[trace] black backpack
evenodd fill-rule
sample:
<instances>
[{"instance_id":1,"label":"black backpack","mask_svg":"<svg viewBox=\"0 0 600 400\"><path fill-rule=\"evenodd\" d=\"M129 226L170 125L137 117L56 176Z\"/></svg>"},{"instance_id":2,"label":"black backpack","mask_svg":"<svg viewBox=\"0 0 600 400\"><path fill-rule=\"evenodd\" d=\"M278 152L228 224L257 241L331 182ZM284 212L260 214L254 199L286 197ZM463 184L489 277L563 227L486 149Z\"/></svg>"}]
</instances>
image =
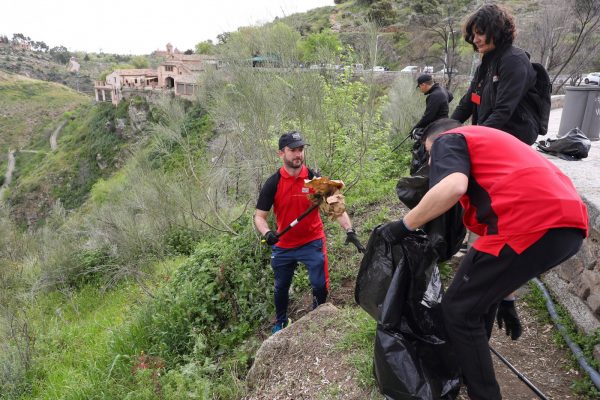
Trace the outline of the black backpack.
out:
<instances>
[{"instance_id":1,"label":"black backpack","mask_svg":"<svg viewBox=\"0 0 600 400\"><path fill-rule=\"evenodd\" d=\"M536 80L534 85L525 96L523 100L523 104L531 116L536 120L539 127L538 135L546 135L548 131L548 127L551 105L552 84L549 76L545 68L539 63L532 62L531 64L536 74ZM498 63L495 64L496 76L499 68ZM528 58L530 58L530 54L526 52Z\"/></svg>"},{"instance_id":2,"label":"black backpack","mask_svg":"<svg viewBox=\"0 0 600 400\"><path fill-rule=\"evenodd\" d=\"M525 97L525 103L531 114L537 120L539 128L538 135L546 135L548 131L548 125L551 107L552 84L549 76L545 68L539 63L531 62L532 66L536 73L536 81L532 91L529 92Z\"/></svg>"}]
</instances>

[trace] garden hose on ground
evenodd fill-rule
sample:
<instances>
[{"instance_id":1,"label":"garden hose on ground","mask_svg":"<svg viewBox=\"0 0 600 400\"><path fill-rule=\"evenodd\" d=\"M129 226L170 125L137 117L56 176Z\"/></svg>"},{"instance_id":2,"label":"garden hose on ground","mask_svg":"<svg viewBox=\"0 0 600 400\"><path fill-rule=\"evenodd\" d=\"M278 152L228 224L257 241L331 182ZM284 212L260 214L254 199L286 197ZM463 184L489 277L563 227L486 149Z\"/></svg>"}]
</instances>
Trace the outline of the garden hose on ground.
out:
<instances>
[{"instance_id":1,"label":"garden hose on ground","mask_svg":"<svg viewBox=\"0 0 600 400\"><path fill-rule=\"evenodd\" d=\"M542 400L548 400L548 398L536 387L521 373L507 360L499 353L493 348L489 346L490 350L513 372L514 372L519 379L523 382Z\"/></svg>"},{"instance_id":2,"label":"garden hose on ground","mask_svg":"<svg viewBox=\"0 0 600 400\"><path fill-rule=\"evenodd\" d=\"M588 363L580 347L571 340L565 327L560 322L559 317L555 309L551 298L547 290L542 282L538 278L534 278L533 280L541 290L546 300L546 306L553 321L567 344L575 356L582 369L585 370L588 375L596 387L600 390L600 373L591 367Z\"/></svg>"}]
</instances>

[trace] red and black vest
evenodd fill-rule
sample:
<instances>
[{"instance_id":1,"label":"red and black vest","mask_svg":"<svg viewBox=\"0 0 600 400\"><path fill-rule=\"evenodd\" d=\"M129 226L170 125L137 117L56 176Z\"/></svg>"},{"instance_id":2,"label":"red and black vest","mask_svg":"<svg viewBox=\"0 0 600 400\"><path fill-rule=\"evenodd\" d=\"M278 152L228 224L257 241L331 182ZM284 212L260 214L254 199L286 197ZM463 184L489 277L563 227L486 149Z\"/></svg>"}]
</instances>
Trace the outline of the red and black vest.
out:
<instances>
[{"instance_id":1,"label":"red and black vest","mask_svg":"<svg viewBox=\"0 0 600 400\"><path fill-rule=\"evenodd\" d=\"M466 139L471 165L468 191L460 200L465 211L464 222L468 229L481 236L472 246L478 250L497 255L506 243L519 254L540 238L548 229L563 227L581 228L588 235L588 216L586 207L569 178L550 162L532 148L511 135L496 129L480 126L468 126L454 129L443 134L454 133L460 134Z\"/></svg>"},{"instance_id":2,"label":"red and black vest","mask_svg":"<svg viewBox=\"0 0 600 400\"><path fill-rule=\"evenodd\" d=\"M277 221L278 231L282 230L309 208L312 204L306 196L312 191L304 185L305 179L312 178L311 174L306 166L303 166L300 174L296 177L290 176L282 166L278 172L280 175L274 200L273 209ZM319 209L317 208L303 219L297 225L282 236L277 244L278 247L287 248L293 248L301 246L311 241L325 237L322 220L319 213Z\"/></svg>"}]
</instances>

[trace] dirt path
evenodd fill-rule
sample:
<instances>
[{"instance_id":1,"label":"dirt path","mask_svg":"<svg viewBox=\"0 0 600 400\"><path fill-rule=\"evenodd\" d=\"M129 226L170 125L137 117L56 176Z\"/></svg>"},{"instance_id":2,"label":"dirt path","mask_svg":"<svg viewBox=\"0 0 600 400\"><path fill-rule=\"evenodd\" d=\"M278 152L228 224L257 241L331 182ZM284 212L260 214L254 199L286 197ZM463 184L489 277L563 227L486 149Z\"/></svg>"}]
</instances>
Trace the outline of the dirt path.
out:
<instances>
[{"instance_id":1,"label":"dirt path","mask_svg":"<svg viewBox=\"0 0 600 400\"><path fill-rule=\"evenodd\" d=\"M15 157L15 150L10 150L8 154L8 163L4 181L1 187L0 188L0 198L2 198L2 196L5 190L10 184L12 182L12 178L15 167L16 162Z\"/></svg>"},{"instance_id":2,"label":"dirt path","mask_svg":"<svg viewBox=\"0 0 600 400\"><path fill-rule=\"evenodd\" d=\"M532 312L523 302L517 306L524 329L522 336L514 342L495 326L490 345L505 358L538 389L549 399L559 400L570 399L582 399L571 392L570 386L574 380L581 377L578 371L570 368L569 355L568 350L559 348L553 341L552 334L556 328L552 325L544 325L537 322ZM501 391L504 399L527 400L539 399L539 397L493 354L495 372L501 387ZM468 400L467 395L462 395L461 399Z\"/></svg>"},{"instance_id":3,"label":"dirt path","mask_svg":"<svg viewBox=\"0 0 600 400\"><path fill-rule=\"evenodd\" d=\"M539 390L550 400L580 400L584 398L574 394L570 388L574 380L581 378L581 374L576 370L570 368L569 353L567 349L560 348L554 342L552 336L553 332L556 328L552 325L539 324L533 313L522 300L517 306L523 327L523 335L514 342L495 326L490 344L493 348L505 358ZM538 396L493 354L494 366L504 399L511 400L539 400ZM330 301L338 307L354 305L354 281L348 281L331 293ZM294 304L294 315L297 319L309 309L309 297L298 304ZM469 400L463 387L458 400ZM527 289L521 289L521 297Z\"/></svg>"},{"instance_id":4,"label":"dirt path","mask_svg":"<svg viewBox=\"0 0 600 400\"><path fill-rule=\"evenodd\" d=\"M57 138L61 131L64 127L66 125L67 121L63 121L55 130L52 134L50 138L50 143L51 149L52 151L56 151L58 149Z\"/></svg>"}]
</instances>

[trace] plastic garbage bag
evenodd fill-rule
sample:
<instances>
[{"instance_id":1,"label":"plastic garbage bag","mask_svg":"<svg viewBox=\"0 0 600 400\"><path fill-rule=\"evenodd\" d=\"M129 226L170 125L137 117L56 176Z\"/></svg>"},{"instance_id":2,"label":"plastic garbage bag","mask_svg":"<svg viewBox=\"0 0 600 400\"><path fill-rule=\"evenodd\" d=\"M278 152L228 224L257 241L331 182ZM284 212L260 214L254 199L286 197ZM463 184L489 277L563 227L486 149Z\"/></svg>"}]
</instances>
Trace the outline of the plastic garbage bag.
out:
<instances>
[{"instance_id":1,"label":"plastic garbage bag","mask_svg":"<svg viewBox=\"0 0 600 400\"><path fill-rule=\"evenodd\" d=\"M439 261L444 261L448 260L459 251L466 234L466 229L463 223L463 210L461 205L458 203L444 214L426 224L422 229L428 234L429 238L437 252L439 257ZM413 176L399 178L396 188L397 194L401 202L411 209L415 207L429 189L429 166L425 165Z\"/></svg>"},{"instance_id":2,"label":"plastic garbage bag","mask_svg":"<svg viewBox=\"0 0 600 400\"><path fill-rule=\"evenodd\" d=\"M437 267L437 255L426 235L422 233L411 234L400 244L392 246L383 239L376 228L370 238L358 274L355 293L356 302L378 321L374 354L374 374L380 390L388 399L401 400L451 400L456 399L460 388L459 369L455 364L452 351L445 338L440 303L443 294L441 281Z\"/></svg>"},{"instance_id":3,"label":"plastic garbage bag","mask_svg":"<svg viewBox=\"0 0 600 400\"><path fill-rule=\"evenodd\" d=\"M412 155L410 169L410 174L412 175L416 173L420 169L424 166L428 164L429 157L426 151L424 142L420 140L416 140L413 144L412 151Z\"/></svg>"},{"instance_id":4,"label":"plastic garbage bag","mask_svg":"<svg viewBox=\"0 0 600 400\"><path fill-rule=\"evenodd\" d=\"M573 128L565 134L554 139L549 139L545 141L541 141L537 143L537 149L542 152L548 153L569 161L579 160L587 157L591 146L591 142L579 128Z\"/></svg>"}]
</instances>

